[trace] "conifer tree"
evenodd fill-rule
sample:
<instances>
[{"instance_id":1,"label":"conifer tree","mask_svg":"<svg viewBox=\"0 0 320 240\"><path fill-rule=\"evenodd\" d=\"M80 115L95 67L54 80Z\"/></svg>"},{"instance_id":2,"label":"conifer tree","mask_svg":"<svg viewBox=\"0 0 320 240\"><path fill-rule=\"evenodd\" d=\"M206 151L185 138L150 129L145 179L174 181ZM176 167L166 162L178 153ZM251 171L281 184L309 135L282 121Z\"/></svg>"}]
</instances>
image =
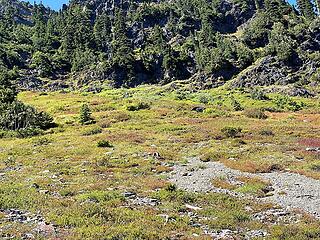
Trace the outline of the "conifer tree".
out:
<instances>
[{"instance_id":1,"label":"conifer tree","mask_svg":"<svg viewBox=\"0 0 320 240\"><path fill-rule=\"evenodd\" d=\"M93 123L93 119L91 115L92 114L90 109L88 105L89 104L83 104L81 107L80 111L79 122L83 125L89 124Z\"/></svg>"},{"instance_id":2,"label":"conifer tree","mask_svg":"<svg viewBox=\"0 0 320 240\"><path fill-rule=\"evenodd\" d=\"M306 17L306 18L311 20L312 19L315 17L314 7L312 2L310 1L312 0L297 0L297 5L299 10L302 15Z\"/></svg>"},{"instance_id":3,"label":"conifer tree","mask_svg":"<svg viewBox=\"0 0 320 240\"><path fill-rule=\"evenodd\" d=\"M97 16L94 27L94 32L95 42L98 49L102 51L107 51L109 47L109 44L111 40L111 23L110 19L106 13L104 11L102 14Z\"/></svg>"},{"instance_id":4,"label":"conifer tree","mask_svg":"<svg viewBox=\"0 0 320 240\"><path fill-rule=\"evenodd\" d=\"M0 105L6 104L10 104L11 103L15 100L17 95L17 91L15 86L13 82L13 78L7 73L7 69L3 68L0 68Z\"/></svg>"},{"instance_id":5,"label":"conifer tree","mask_svg":"<svg viewBox=\"0 0 320 240\"><path fill-rule=\"evenodd\" d=\"M130 85L134 77L133 74L133 61L134 63L133 51L130 40L127 35L127 30L125 21L125 17L121 9L117 8L115 11L115 16L114 25L112 31L113 37L111 47L112 47L111 51L112 55L112 62L115 67L125 72L125 84Z\"/></svg>"}]
</instances>

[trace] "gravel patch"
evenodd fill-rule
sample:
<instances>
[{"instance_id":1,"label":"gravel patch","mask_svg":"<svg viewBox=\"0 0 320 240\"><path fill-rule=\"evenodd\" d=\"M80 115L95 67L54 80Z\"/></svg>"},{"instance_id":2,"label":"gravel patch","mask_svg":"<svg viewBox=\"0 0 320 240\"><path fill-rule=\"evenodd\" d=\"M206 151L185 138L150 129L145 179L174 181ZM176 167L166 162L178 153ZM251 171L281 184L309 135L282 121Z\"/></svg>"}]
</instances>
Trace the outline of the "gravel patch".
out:
<instances>
[{"instance_id":1,"label":"gravel patch","mask_svg":"<svg viewBox=\"0 0 320 240\"><path fill-rule=\"evenodd\" d=\"M274 190L271 196L265 197L264 200L273 202L287 209L300 209L320 219L320 181L299 174L286 172L278 172L255 174L247 173L232 169L219 162L203 162L198 159L200 158L189 158L187 164L176 165L169 176L169 180L180 188L187 191L198 192L207 192L211 191L215 192L224 193L240 197L244 195L228 190L214 187L211 182L213 178L220 178L233 179L240 176L253 177L258 177L269 182L272 186Z\"/></svg>"}]
</instances>

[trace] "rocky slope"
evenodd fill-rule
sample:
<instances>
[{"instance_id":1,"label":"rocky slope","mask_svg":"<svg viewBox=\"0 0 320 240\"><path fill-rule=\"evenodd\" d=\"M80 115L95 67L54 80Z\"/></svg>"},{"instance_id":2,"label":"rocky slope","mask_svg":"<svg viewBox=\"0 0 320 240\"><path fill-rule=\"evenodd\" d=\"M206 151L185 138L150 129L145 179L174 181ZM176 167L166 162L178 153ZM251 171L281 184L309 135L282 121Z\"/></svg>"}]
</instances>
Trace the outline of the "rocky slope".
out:
<instances>
[{"instance_id":1,"label":"rocky slope","mask_svg":"<svg viewBox=\"0 0 320 240\"><path fill-rule=\"evenodd\" d=\"M320 34L319 17L308 19L302 16L291 6L283 0L226 0L220 1L198 0L145 1L141 0L73 0L58 13L54 13L40 5L35 6L15 0L2 0L0 15L5 21L5 16L11 12L19 25L29 25L27 28L9 28L3 47L5 54L0 54L0 64L9 69L19 65L21 89L40 89L79 88L98 91L108 84L115 86L134 86L146 83L166 83L178 80L186 80L198 88L208 88L220 86L231 80L230 86L234 88L246 88L278 86L267 91L278 91L296 95L312 96L317 93L320 72L319 67ZM7 47L14 43L15 47Z\"/></svg>"}]
</instances>

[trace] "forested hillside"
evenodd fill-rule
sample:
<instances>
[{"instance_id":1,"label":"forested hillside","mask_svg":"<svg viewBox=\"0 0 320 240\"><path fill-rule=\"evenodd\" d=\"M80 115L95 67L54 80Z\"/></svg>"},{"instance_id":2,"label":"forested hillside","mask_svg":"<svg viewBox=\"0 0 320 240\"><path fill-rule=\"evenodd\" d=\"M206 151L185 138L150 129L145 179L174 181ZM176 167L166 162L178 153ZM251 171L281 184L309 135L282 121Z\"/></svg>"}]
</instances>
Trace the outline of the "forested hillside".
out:
<instances>
[{"instance_id":1,"label":"forested hillside","mask_svg":"<svg viewBox=\"0 0 320 240\"><path fill-rule=\"evenodd\" d=\"M73 0L59 12L54 12L40 4L35 6L15 0L1 0L0 14L0 60L1 72L12 71L17 77L20 87L27 89L43 89L52 90L66 88L81 88L93 91L99 91L106 85L131 87L144 83L166 83L176 80L188 80L196 88L210 88L221 85L232 79L231 87L247 87L277 85L285 86L293 84L306 87L306 89L295 91L291 94L313 94L307 86L319 82L320 52L320 37L319 0L298 0L298 10L282 0L173 0L169 1L155 0L97 0L91 1Z\"/></svg>"}]
</instances>

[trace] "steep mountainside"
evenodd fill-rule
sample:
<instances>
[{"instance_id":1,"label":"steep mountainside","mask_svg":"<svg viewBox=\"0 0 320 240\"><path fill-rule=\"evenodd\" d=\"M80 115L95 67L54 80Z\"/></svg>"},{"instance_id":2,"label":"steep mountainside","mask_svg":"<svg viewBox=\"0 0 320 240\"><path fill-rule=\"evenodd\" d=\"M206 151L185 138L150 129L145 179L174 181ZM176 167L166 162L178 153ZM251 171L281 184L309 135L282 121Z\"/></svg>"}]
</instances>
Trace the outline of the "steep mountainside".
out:
<instances>
[{"instance_id":1,"label":"steep mountainside","mask_svg":"<svg viewBox=\"0 0 320 240\"><path fill-rule=\"evenodd\" d=\"M293 95L303 93L312 95L319 80L320 54L320 21L316 10L307 11L306 5L300 4L299 12L283 0L173 0L169 1L155 0L73 0L59 12L52 12L41 5L32 6L23 2L2 0L1 7L1 41L0 58L3 68L17 70L21 87L29 89L53 89L86 87L89 91L99 91L104 85L123 86L133 86L143 83L166 83L176 80L189 80L193 87L208 88L218 86L232 80L230 86L235 87L250 87L275 85L300 87L298 91L290 89L289 93ZM312 90L301 90L301 86L312 86ZM19 20L11 22L12 16Z\"/></svg>"}]
</instances>

